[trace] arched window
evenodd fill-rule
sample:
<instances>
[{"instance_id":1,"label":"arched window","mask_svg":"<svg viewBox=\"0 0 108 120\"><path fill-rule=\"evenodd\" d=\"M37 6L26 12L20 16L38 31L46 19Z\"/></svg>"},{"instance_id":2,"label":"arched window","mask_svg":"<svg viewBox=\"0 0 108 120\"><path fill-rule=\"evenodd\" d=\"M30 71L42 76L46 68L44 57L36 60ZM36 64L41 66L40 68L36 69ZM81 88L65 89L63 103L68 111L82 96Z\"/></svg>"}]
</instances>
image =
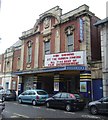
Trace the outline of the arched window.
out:
<instances>
[{"instance_id":1,"label":"arched window","mask_svg":"<svg viewBox=\"0 0 108 120\"><path fill-rule=\"evenodd\" d=\"M46 39L48 40L44 41L44 48L45 54L50 54L50 39Z\"/></svg>"},{"instance_id":2,"label":"arched window","mask_svg":"<svg viewBox=\"0 0 108 120\"><path fill-rule=\"evenodd\" d=\"M27 63L31 63L32 59L32 42L30 40L27 44L28 48L27 53Z\"/></svg>"},{"instance_id":3,"label":"arched window","mask_svg":"<svg viewBox=\"0 0 108 120\"><path fill-rule=\"evenodd\" d=\"M17 59L17 69L19 70L20 69L21 61L19 56Z\"/></svg>"},{"instance_id":4,"label":"arched window","mask_svg":"<svg viewBox=\"0 0 108 120\"><path fill-rule=\"evenodd\" d=\"M65 29L66 37L66 50L67 52L71 52L74 51L74 26L69 26Z\"/></svg>"}]
</instances>

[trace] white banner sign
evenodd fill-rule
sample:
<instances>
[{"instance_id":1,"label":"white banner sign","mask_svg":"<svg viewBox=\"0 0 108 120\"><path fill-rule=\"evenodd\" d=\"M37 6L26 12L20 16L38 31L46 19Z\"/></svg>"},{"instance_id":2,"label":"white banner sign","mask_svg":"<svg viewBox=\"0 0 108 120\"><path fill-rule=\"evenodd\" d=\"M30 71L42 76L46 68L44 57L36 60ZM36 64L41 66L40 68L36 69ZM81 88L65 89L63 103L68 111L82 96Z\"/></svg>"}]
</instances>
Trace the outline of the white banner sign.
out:
<instances>
[{"instance_id":1,"label":"white banner sign","mask_svg":"<svg viewBox=\"0 0 108 120\"><path fill-rule=\"evenodd\" d=\"M85 51L78 51L76 52L71 52L65 53L51 54L45 55L45 67L49 67L62 66L77 65L85 65L86 63L86 56Z\"/></svg>"}]
</instances>

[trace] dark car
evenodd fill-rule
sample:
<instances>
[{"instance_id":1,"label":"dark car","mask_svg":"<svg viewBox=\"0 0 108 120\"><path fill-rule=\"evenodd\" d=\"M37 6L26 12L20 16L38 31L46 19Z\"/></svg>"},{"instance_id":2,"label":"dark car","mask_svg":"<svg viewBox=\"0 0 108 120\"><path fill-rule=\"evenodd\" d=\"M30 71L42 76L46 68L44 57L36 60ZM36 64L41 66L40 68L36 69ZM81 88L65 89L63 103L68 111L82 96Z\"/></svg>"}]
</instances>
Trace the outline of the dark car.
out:
<instances>
[{"instance_id":1,"label":"dark car","mask_svg":"<svg viewBox=\"0 0 108 120\"><path fill-rule=\"evenodd\" d=\"M108 97L104 97L98 100L94 101L93 101L89 103L88 104L88 110L89 110L91 114L95 115L99 113L108 113Z\"/></svg>"},{"instance_id":2,"label":"dark car","mask_svg":"<svg viewBox=\"0 0 108 120\"><path fill-rule=\"evenodd\" d=\"M0 91L0 96L1 96L3 101L8 100L14 100L15 102L16 98L16 91L14 90L9 89L5 90L3 89L1 90Z\"/></svg>"},{"instance_id":3,"label":"dark car","mask_svg":"<svg viewBox=\"0 0 108 120\"><path fill-rule=\"evenodd\" d=\"M83 110L85 106L85 102L83 98L79 94L75 94L63 92L60 92L51 97L46 100L46 107L52 107L59 108L63 108L67 111L82 110Z\"/></svg>"}]
</instances>

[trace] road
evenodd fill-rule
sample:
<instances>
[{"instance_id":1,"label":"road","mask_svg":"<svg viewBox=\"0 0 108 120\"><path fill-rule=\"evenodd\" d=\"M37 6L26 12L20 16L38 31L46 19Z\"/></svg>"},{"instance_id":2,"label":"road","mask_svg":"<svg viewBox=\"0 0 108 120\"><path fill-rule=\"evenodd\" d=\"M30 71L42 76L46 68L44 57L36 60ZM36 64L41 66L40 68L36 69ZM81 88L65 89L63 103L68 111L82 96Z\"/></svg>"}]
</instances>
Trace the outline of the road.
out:
<instances>
[{"instance_id":1,"label":"road","mask_svg":"<svg viewBox=\"0 0 108 120\"><path fill-rule=\"evenodd\" d=\"M83 111L67 112L65 110L61 110L57 109L47 108L43 105L34 106L30 104L19 104L16 100L15 102L13 101L5 101L6 107L2 114L3 114L3 118L82 118L80 119L86 118L84 119L88 118L99 119L99 120L101 119L105 120L104 119L108 117L108 116L104 115L92 115L87 111L89 110L85 109Z\"/></svg>"}]
</instances>

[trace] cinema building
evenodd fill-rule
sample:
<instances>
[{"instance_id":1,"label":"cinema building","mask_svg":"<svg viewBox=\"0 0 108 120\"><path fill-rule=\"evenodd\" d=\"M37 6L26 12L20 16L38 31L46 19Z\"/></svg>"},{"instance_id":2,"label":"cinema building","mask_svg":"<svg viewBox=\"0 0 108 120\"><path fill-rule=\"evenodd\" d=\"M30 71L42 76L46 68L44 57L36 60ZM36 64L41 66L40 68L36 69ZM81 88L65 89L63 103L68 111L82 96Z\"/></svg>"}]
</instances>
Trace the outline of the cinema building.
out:
<instances>
[{"instance_id":1,"label":"cinema building","mask_svg":"<svg viewBox=\"0 0 108 120\"><path fill-rule=\"evenodd\" d=\"M53 94L59 91L63 91L75 93L78 92L82 93L84 96L91 99L93 97L95 98L98 92L102 92L102 88L101 88L97 88L98 90L94 96L93 90L93 86L96 90L97 83L101 87L102 82L101 69L101 49L100 44L99 29L93 25L99 18L95 16L95 14L89 11L89 7L87 5L83 5L75 9L64 14L62 14L62 9L58 6L55 7L41 14L37 20L34 26L29 30L22 32L22 36L19 38L22 42L21 53L21 69L13 74L18 75L18 89L19 93L27 89L40 88L46 90L49 94Z\"/></svg>"}]
</instances>

